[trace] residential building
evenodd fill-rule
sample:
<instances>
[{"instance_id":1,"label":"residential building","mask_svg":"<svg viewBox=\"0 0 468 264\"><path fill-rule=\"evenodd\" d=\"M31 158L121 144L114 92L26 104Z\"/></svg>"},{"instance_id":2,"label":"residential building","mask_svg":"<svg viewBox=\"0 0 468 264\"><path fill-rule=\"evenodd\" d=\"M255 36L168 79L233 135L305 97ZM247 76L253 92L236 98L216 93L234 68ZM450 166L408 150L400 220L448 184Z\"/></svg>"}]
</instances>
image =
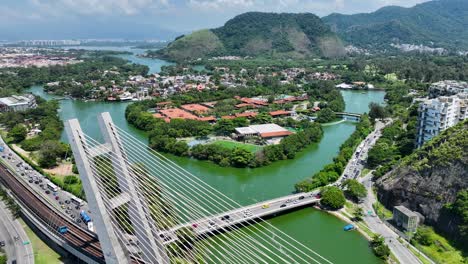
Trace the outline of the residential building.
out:
<instances>
[{"instance_id":1,"label":"residential building","mask_svg":"<svg viewBox=\"0 0 468 264\"><path fill-rule=\"evenodd\" d=\"M455 125L459 122L467 118L468 94L463 93L461 94L455 95L448 97L444 96L433 99L424 100L420 105L418 111L419 114L418 119L416 140L416 144L418 148L431 139L436 136L444 130Z\"/></svg>"},{"instance_id":2,"label":"residential building","mask_svg":"<svg viewBox=\"0 0 468 264\"><path fill-rule=\"evenodd\" d=\"M405 230L409 232L416 232L419 222L419 215L416 213L410 210L404 206L400 205L401 206L395 206L393 210L393 220L397 226L401 227Z\"/></svg>"},{"instance_id":3,"label":"residential building","mask_svg":"<svg viewBox=\"0 0 468 264\"><path fill-rule=\"evenodd\" d=\"M441 96L450 96L462 93L468 93L468 83L466 82L457 81L449 80L444 80L446 81L442 81L434 83L430 86L429 91L429 98L435 98Z\"/></svg>"},{"instance_id":4,"label":"residential building","mask_svg":"<svg viewBox=\"0 0 468 264\"><path fill-rule=\"evenodd\" d=\"M17 111L23 111L31 108L35 108L36 106L36 101L34 95L30 94L26 94L26 95L19 96L15 95L8 97L0 98L0 112Z\"/></svg>"}]
</instances>

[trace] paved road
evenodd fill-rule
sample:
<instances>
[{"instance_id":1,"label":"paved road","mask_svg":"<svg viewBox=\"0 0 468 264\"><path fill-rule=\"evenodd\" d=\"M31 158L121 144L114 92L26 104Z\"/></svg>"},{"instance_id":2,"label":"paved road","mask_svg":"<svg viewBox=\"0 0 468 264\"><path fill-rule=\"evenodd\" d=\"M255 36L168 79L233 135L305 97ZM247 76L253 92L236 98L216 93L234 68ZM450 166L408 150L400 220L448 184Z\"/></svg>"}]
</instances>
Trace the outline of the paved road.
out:
<instances>
[{"instance_id":1,"label":"paved road","mask_svg":"<svg viewBox=\"0 0 468 264\"><path fill-rule=\"evenodd\" d=\"M318 191L314 191L314 192L294 194L262 202L239 208L210 217L202 219L186 224L177 226L168 231L161 232L160 235L166 245L167 244L176 241L177 237L174 232L183 227L192 227L194 231L197 235L212 235L215 231L222 230L229 230L230 227L247 222L251 220L277 214L285 211L304 206L316 203L321 200L318 195L317 197Z\"/></svg>"},{"instance_id":2,"label":"paved road","mask_svg":"<svg viewBox=\"0 0 468 264\"><path fill-rule=\"evenodd\" d=\"M375 128L361 143L356 149L356 150L343 172L341 178L333 185L341 185L345 180L350 179L358 179L361 173L364 168L365 162L367 160L368 152L375 144L380 137L382 132L382 129L393 122L392 120L387 120L384 122L376 121Z\"/></svg>"},{"instance_id":3,"label":"paved road","mask_svg":"<svg viewBox=\"0 0 468 264\"><path fill-rule=\"evenodd\" d=\"M383 122L377 120L374 131L368 135L364 141L358 146L353 156L347 165L341 177L335 185L340 185L347 179L357 179L365 185L368 191L368 196L363 201L362 205L364 212L369 214L364 217L364 221L372 232L382 235L391 250L400 263L409 264L414 264L421 263L417 257L404 245L397 240L398 235L377 217L372 206L377 201L372 190L372 178L370 173L363 178L359 178L365 166L365 162L368 156L368 152L375 144L382 134L382 130L393 122L393 120L389 119Z\"/></svg>"},{"instance_id":4,"label":"paved road","mask_svg":"<svg viewBox=\"0 0 468 264\"><path fill-rule=\"evenodd\" d=\"M21 224L18 220L14 219L10 212L6 207L6 205L2 202L0 202L0 241L5 241L6 246L4 248L8 258L8 263L12 263L15 259L17 264L34 264L34 256L32 246L30 243L25 244L24 246L23 242L29 242L29 238L28 237Z\"/></svg>"},{"instance_id":5,"label":"paved road","mask_svg":"<svg viewBox=\"0 0 468 264\"><path fill-rule=\"evenodd\" d=\"M364 216L364 221L372 232L380 234L384 237L387 244L395 256L401 263L408 264L413 264L422 263L408 248L396 239L400 236L396 233L385 224L382 221L379 217L377 217L372 205L376 202L376 198L372 190L372 174L367 174L362 180L368 191L368 196L364 200L362 204L363 209L366 213L370 212L372 214Z\"/></svg>"},{"instance_id":6,"label":"paved road","mask_svg":"<svg viewBox=\"0 0 468 264\"><path fill-rule=\"evenodd\" d=\"M91 218L92 215L88 208L87 203L83 201L81 206L78 204L73 203L72 198L77 198L73 195L58 188L57 192L52 191L51 189L47 187L47 183L50 182L45 176L36 171L23 161L24 160L8 147L7 145L0 136L0 145L4 147L4 151L0 153L0 159L9 166L11 171L19 176L18 178L29 185L34 190L44 199L49 201L58 211L62 211L79 225L84 228L88 228L87 224L82 222L80 218L80 213L83 209Z\"/></svg>"}]
</instances>

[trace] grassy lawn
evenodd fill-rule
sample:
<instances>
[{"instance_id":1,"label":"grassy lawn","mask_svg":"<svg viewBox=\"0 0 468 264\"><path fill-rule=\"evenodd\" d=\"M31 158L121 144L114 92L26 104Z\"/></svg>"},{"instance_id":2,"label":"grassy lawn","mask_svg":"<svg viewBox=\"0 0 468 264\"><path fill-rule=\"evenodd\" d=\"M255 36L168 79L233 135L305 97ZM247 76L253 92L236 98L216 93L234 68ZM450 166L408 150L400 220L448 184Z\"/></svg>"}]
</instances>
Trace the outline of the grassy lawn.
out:
<instances>
[{"instance_id":1,"label":"grassy lawn","mask_svg":"<svg viewBox=\"0 0 468 264\"><path fill-rule=\"evenodd\" d=\"M245 144L245 143L230 141L220 140L215 142L212 144L217 144L230 149L233 149L237 147L243 148L248 150L254 153L261 149L263 147L251 144Z\"/></svg>"},{"instance_id":2,"label":"grassy lawn","mask_svg":"<svg viewBox=\"0 0 468 264\"><path fill-rule=\"evenodd\" d=\"M53 250L38 237L23 221L24 220L18 219L21 223L29 238L33 248L35 263L38 264L58 264L62 263L60 255Z\"/></svg>"},{"instance_id":3,"label":"grassy lawn","mask_svg":"<svg viewBox=\"0 0 468 264\"><path fill-rule=\"evenodd\" d=\"M419 227L426 229L430 231L430 240L433 241L430 246L426 246L416 243L415 242L415 247L422 251L429 257L433 260L438 263L445 263L449 264L462 263L467 263L468 260L463 258L462 252L458 250L451 245L449 241L435 232L431 227Z\"/></svg>"},{"instance_id":4,"label":"grassy lawn","mask_svg":"<svg viewBox=\"0 0 468 264\"><path fill-rule=\"evenodd\" d=\"M394 73L390 73L390 74L385 75L385 79L389 80L390 81L396 81L398 80L398 76Z\"/></svg>"},{"instance_id":5,"label":"grassy lawn","mask_svg":"<svg viewBox=\"0 0 468 264\"><path fill-rule=\"evenodd\" d=\"M373 207L375 211L378 216L384 219L389 219L393 217L393 213L389 210L384 207L381 203L377 202L373 204Z\"/></svg>"},{"instance_id":6,"label":"grassy lawn","mask_svg":"<svg viewBox=\"0 0 468 264\"><path fill-rule=\"evenodd\" d=\"M361 172L360 177L363 177L367 175L371 170L367 168L364 168Z\"/></svg>"}]
</instances>

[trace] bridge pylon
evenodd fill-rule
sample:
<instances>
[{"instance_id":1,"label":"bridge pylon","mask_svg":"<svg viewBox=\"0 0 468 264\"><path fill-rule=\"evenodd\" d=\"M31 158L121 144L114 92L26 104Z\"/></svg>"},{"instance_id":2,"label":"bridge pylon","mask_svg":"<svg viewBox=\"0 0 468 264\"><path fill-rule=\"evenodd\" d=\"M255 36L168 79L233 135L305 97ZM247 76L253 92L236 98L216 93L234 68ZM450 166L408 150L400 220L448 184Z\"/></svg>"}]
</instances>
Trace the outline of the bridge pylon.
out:
<instances>
[{"instance_id":1,"label":"bridge pylon","mask_svg":"<svg viewBox=\"0 0 468 264\"><path fill-rule=\"evenodd\" d=\"M93 215L96 229L107 264L126 264L131 263L130 252L117 238L124 236L124 231L111 225L117 220L113 218L113 210L122 206L127 206L132 227L141 249L140 256L145 263L158 264L168 264L169 260L161 240L157 233L156 225L148 216L149 208L147 203L137 190L138 183L132 169L129 168L124 149L118 132L109 113L105 112L98 116L98 122L105 142L103 146L89 147L78 120L73 119L66 122L66 130L90 209ZM113 157L110 163L116 178L118 186L122 192L115 197L109 197L104 188L99 188L97 180L99 176L92 168L93 158L88 154L91 149L96 156L104 156L110 152ZM111 206L106 207L106 200Z\"/></svg>"}]
</instances>

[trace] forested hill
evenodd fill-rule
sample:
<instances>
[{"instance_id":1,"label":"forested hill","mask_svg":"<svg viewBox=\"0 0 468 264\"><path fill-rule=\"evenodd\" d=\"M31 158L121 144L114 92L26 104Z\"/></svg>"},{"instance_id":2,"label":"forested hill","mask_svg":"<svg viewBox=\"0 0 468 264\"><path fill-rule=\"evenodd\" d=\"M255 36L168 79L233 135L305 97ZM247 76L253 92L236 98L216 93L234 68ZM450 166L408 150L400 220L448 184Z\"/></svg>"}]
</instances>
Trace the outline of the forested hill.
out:
<instances>
[{"instance_id":1,"label":"forested hill","mask_svg":"<svg viewBox=\"0 0 468 264\"><path fill-rule=\"evenodd\" d=\"M343 55L344 51L341 41L319 17L309 13L302 14L249 12L240 15L230 20L222 27L215 29L198 31L186 36L179 37L166 48L159 51L157 55L163 58L177 61L207 57L232 55L237 56L265 56L291 58L305 58L313 56L324 56L331 57Z\"/></svg>"},{"instance_id":2,"label":"forested hill","mask_svg":"<svg viewBox=\"0 0 468 264\"><path fill-rule=\"evenodd\" d=\"M435 227L455 240L464 243L468 253L468 119L454 127L448 129L403 160L400 165L377 181L379 200L389 208L402 204L413 210L420 212L425 218L426 223Z\"/></svg>"},{"instance_id":3,"label":"forested hill","mask_svg":"<svg viewBox=\"0 0 468 264\"><path fill-rule=\"evenodd\" d=\"M401 44L422 44L428 46L461 49L468 49L468 0L436 0L416 5L411 8L405 8L393 6L385 7L373 13L349 15L333 14L321 19L328 25L340 36L342 40L348 44L364 48L381 50L390 47L390 43Z\"/></svg>"}]
</instances>

